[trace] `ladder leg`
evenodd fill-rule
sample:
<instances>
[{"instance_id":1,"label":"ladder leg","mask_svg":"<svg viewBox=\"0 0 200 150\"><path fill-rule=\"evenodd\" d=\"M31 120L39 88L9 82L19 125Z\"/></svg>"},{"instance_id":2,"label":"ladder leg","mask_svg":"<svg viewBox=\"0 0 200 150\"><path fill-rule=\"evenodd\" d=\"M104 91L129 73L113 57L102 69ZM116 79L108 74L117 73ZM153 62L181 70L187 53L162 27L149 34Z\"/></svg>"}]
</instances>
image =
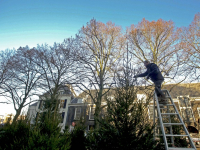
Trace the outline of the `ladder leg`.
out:
<instances>
[{"instance_id":1,"label":"ladder leg","mask_svg":"<svg viewBox=\"0 0 200 150\"><path fill-rule=\"evenodd\" d=\"M160 124L161 129L163 137L163 140L165 145L165 149L168 150L168 145L165 133L164 125L163 124L163 120L161 114L160 106L158 100L158 98L155 91L154 94L157 106L157 110Z\"/></svg>"},{"instance_id":2,"label":"ladder leg","mask_svg":"<svg viewBox=\"0 0 200 150\"><path fill-rule=\"evenodd\" d=\"M154 102L153 107L153 125L155 126L155 117L156 117L155 114L155 97L154 95L153 102ZM154 128L154 140L155 142L156 129L156 127L155 127Z\"/></svg>"},{"instance_id":3,"label":"ladder leg","mask_svg":"<svg viewBox=\"0 0 200 150\"><path fill-rule=\"evenodd\" d=\"M173 134L172 124L169 128L170 132L170 134ZM174 144L174 139L171 135L171 142L173 146ZM172 116L168 115L169 121L169 123L173 123L171 121L171 117ZM171 106L167 106L167 113L170 113L170 109L168 108Z\"/></svg>"},{"instance_id":4,"label":"ladder leg","mask_svg":"<svg viewBox=\"0 0 200 150\"><path fill-rule=\"evenodd\" d=\"M193 148L180 148L182 147L178 148L179 147L175 148L173 145L173 147L169 147L170 150L181 149L181 150L183 149L187 150L185 149L192 150L196 150L196 148L193 142L191 137L190 136L188 131L181 117L180 116L180 115L171 97L168 90L163 90L167 98L170 98L170 103L172 104L167 104L167 106L173 106L173 108L175 111L175 113L172 113L168 111L170 111L168 107L167 110L168 112L166 113L161 113L163 114L161 115L159 114L159 116L162 120L161 116L162 117L162 115L166 115L168 115L170 117L169 119L169 123L162 123L165 125L169 125L170 129L170 133L169 135L165 134L162 135L165 136L166 139L166 136L170 136L175 138L176 137L188 137L188 139L190 143L190 146ZM180 125L182 126L184 131L185 131L185 135L180 134L182 133L178 134L174 134L173 131L172 125ZM172 122L171 118L172 119L171 116L170 115L177 115L178 117L178 121L179 119L180 123L172 123L171 120ZM174 146L174 138L172 141L172 142ZM168 147L165 149L168 150ZM160 111L158 112L160 113Z\"/></svg>"}]
</instances>

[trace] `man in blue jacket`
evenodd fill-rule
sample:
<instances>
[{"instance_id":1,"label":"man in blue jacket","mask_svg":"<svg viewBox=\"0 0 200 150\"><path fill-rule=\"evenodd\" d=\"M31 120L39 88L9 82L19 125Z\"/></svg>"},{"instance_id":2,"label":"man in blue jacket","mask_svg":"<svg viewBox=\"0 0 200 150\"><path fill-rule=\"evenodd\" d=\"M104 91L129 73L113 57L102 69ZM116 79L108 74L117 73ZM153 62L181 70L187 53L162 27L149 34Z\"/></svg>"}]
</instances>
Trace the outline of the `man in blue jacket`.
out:
<instances>
[{"instance_id":1,"label":"man in blue jacket","mask_svg":"<svg viewBox=\"0 0 200 150\"><path fill-rule=\"evenodd\" d=\"M163 83L164 79L157 65L153 63L151 63L147 60L143 62L145 63L144 64L147 69L147 71L141 74L134 76L134 78L141 77L143 77L148 76L145 78L149 79L149 78L154 82L155 86L155 90L159 99L159 102L163 104L166 104L167 102L166 98L164 94L161 89L162 81Z\"/></svg>"}]
</instances>

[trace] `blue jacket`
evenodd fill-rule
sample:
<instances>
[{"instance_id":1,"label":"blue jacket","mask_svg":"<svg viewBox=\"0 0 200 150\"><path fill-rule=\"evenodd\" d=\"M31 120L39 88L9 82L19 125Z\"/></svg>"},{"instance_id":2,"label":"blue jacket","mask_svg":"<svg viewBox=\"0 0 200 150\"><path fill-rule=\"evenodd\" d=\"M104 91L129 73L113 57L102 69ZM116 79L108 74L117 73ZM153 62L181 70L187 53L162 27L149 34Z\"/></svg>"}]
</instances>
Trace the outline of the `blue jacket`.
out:
<instances>
[{"instance_id":1,"label":"blue jacket","mask_svg":"<svg viewBox=\"0 0 200 150\"><path fill-rule=\"evenodd\" d=\"M147 71L141 74L137 75L138 77L142 77L149 76L152 81L154 82L160 80L164 80L164 79L157 65L153 63L151 63L146 66L147 70Z\"/></svg>"}]
</instances>

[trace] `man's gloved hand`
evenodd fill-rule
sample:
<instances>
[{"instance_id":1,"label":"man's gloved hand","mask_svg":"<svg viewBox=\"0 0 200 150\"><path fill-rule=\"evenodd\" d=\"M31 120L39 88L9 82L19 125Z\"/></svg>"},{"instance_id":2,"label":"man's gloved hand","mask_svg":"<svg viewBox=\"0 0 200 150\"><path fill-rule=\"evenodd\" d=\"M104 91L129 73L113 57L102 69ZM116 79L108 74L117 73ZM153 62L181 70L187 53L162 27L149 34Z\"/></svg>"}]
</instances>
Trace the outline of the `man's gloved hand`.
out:
<instances>
[{"instance_id":1,"label":"man's gloved hand","mask_svg":"<svg viewBox=\"0 0 200 150\"><path fill-rule=\"evenodd\" d=\"M139 76L136 75L132 78L137 78Z\"/></svg>"}]
</instances>

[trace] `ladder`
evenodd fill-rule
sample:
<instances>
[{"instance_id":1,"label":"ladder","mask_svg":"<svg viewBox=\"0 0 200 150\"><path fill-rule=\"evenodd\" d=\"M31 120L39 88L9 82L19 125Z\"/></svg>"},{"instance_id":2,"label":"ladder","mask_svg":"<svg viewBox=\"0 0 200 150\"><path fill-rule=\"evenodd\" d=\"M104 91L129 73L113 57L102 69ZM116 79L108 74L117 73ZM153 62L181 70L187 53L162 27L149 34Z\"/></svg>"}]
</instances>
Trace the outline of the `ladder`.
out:
<instances>
[{"instance_id":1,"label":"ladder","mask_svg":"<svg viewBox=\"0 0 200 150\"><path fill-rule=\"evenodd\" d=\"M154 102L153 109L154 107L153 116L154 125L156 125L154 131L154 139L157 139L155 138L162 140L161 136L162 137L163 137L164 144L165 146L165 150L196 150L196 148L193 142L185 125L182 119L181 118L179 113L170 95L168 90L162 90L162 91L165 95L167 99L167 104L159 104L159 100L157 96L156 92L154 92ZM186 139L189 143L191 148L185 147L179 144L176 143L179 143L175 140L181 140L181 137ZM179 133L175 133L175 132L178 127L178 129ZM179 129L183 128L182 129L182 130ZM161 130L161 131L159 130L160 128ZM182 133L179 132L182 131ZM174 132L173 130L174 128Z\"/></svg>"}]
</instances>

